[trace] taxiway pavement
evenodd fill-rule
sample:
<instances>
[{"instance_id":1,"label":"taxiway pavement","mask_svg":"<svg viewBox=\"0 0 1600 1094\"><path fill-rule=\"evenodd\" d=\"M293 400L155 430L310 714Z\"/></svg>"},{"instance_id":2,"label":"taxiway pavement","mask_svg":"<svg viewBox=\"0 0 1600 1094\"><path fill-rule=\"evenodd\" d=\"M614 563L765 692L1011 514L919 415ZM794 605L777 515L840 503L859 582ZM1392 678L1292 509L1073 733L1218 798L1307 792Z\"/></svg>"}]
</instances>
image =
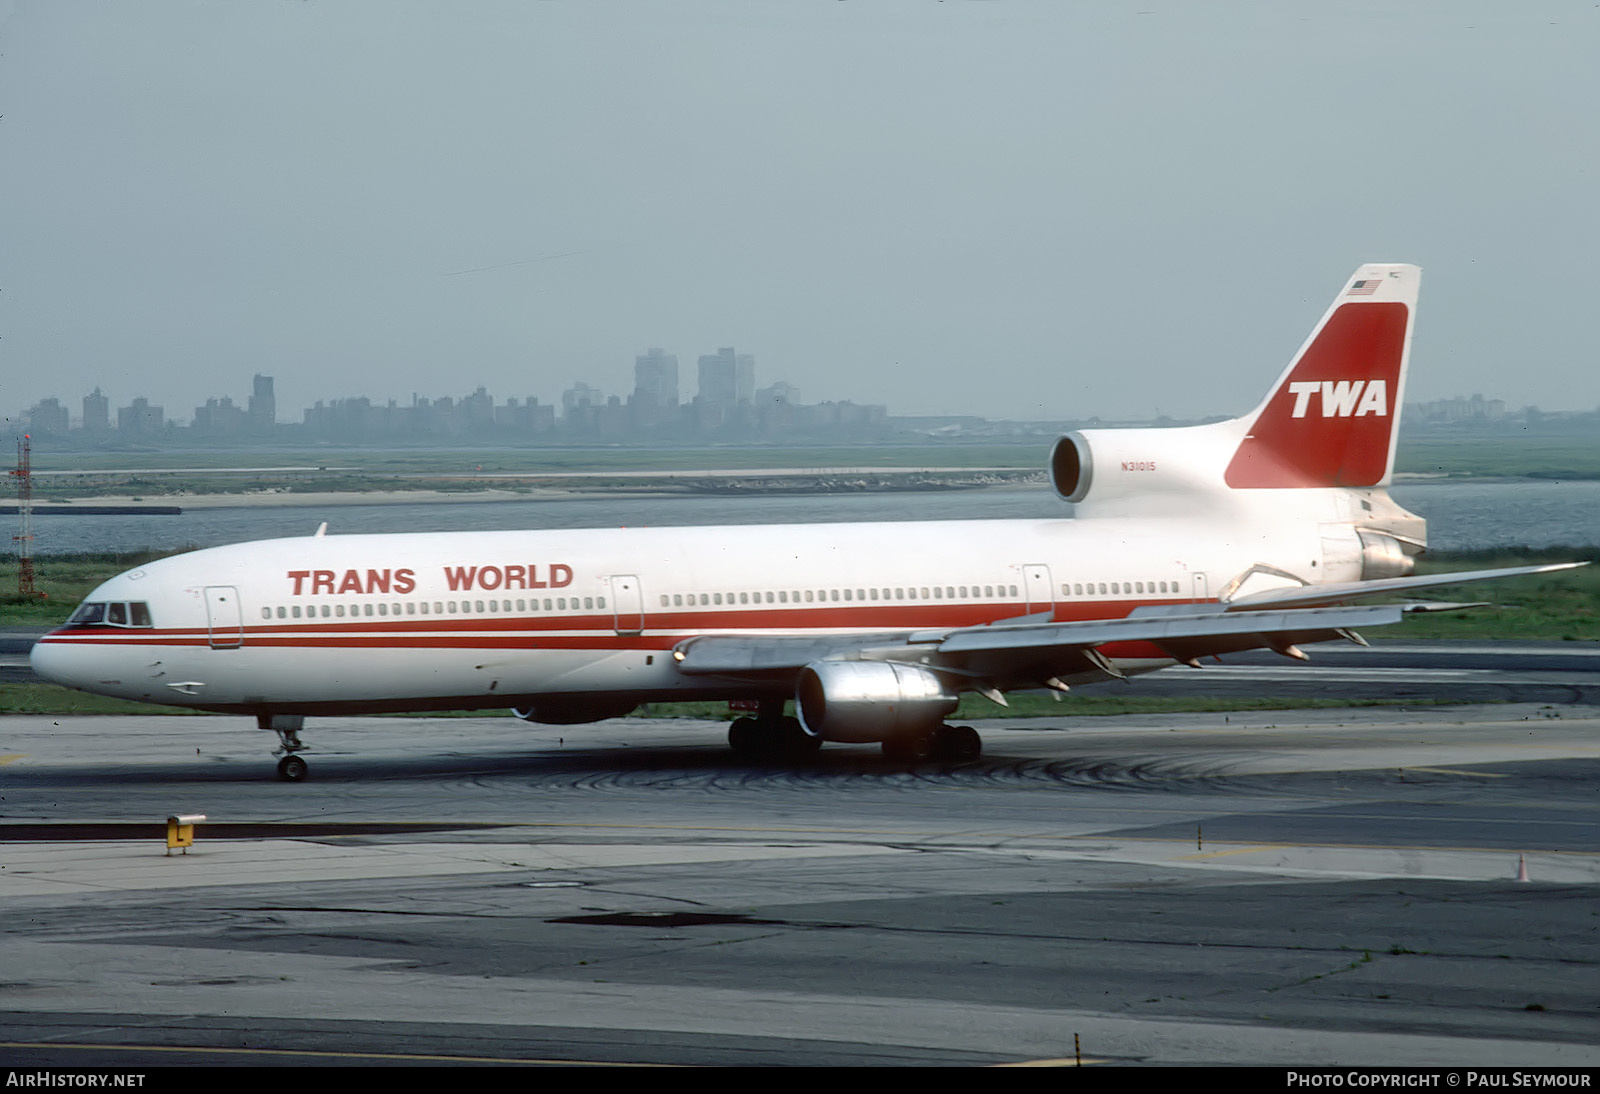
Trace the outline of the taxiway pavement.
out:
<instances>
[{"instance_id":1,"label":"taxiway pavement","mask_svg":"<svg viewBox=\"0 0 1600 1094\"><path fill-rule=\"evenodd\" d=\"M0 721L0 1037L9 1064L527 1062L862 1064L999 1064L1072 1059L1075 1036L1089 1062L1591 1066L1600 1063L1600 723L1582 707L1538 705L1012 721L983 725L985 758L961 767L894 765L870 747L831 746L799 765L748 763L728 753L718 723L625 719L588 727L536 727L506 719L327 718L308 725L312 781L286 785L273 778L272 736L235 717L8 717ZM161 821L172 811L209 815L188 855L165 855Z\"/></svg>"}]
</instances>

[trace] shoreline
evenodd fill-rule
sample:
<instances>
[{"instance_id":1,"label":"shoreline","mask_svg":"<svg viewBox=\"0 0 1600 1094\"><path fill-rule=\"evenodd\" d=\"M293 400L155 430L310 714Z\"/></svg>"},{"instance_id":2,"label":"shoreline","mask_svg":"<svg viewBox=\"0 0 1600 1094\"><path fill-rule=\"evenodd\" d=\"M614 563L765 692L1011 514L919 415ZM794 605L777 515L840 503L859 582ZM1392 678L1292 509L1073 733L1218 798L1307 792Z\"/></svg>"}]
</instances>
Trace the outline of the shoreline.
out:
<instances>
[{"instance_id":1,"label":"shoreline","mask_svg":"<svg viewBox=\"0 0 1600 1094\"><path fill-rule=\"evenodd\" d=\"M1013 469L866 468L848 469L821 468L768 471L742 469L693 472L563 473L541 476L542 484L511 487L477 486L454 490L431 487L311 491L274 488L251 491L100 494L63 500L35 500L34 516L70 515L92 507L155 511L164 509L201 510L233 508L353 506L579 500L609 498L821 496L869 493L917 493L948 490L1036 488L1043 484L1019 481ZM474 483L493 478L524 478L528 476L472 476Z\"/></svg>"},{"instance_id":2,"label":"shoreline","mask_svg":"<svg viewBox=\"0 0 1600 1094\"><path fill-rule=\"evenodd\" d=\"M940 474L936 469L863 469L847 471L829 469L809 472L715 471L686 474L679 472L642 472L625 475L569 474L549 477L567 479L571 484L452 490L430 488L365 490L294 491L271 489L247 492L112 494L88 496L63 501L35 500L35 517L83 515L92 507L114 507L158 515L158 509L207 510L232 508L347 507L410 504L469 504L611 498L828 496L868 493L921 493L946 490L1049 489L1047 483L1002 478L994 481L952 481L963 476L952 475L943 481L861 482L862 476ZM1396 473L1392 486L1493 485L1548 484L1556 480L1515 477L1461 477L1435 473ZM605 477L609 482L584 485L571 480ZM638 479L633 483L616 483L617 477Z\"/></svg>"},{"instance_id":3,"label":"shoreline","mask_svg":"<svg viewBox=\"0 0 1600 1094\"><path fill-rule=\"evenodd\" d=\"M148 495L108 495L74 499L69 503L35 503L34 516L75 515L75 510L111 506L134 510L147 509L152 511L176 507L185 511L236 508L317 507L322 506L367 506L405 504L481 503L570 500L607 496L651 496L656 492L644 490L554 489L447 491L418 490L294 492L273 492Z\"/></svg>"}]
</instances>

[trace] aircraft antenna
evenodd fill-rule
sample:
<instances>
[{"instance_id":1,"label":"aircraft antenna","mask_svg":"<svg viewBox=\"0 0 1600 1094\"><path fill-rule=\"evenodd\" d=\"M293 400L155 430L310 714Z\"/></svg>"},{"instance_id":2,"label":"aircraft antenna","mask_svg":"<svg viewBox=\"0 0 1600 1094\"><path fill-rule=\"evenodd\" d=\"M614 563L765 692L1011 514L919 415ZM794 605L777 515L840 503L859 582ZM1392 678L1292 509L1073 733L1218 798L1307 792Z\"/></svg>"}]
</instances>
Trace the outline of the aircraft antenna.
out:
<instances>
[{"instance_id":1,"label":"aircraft antenna","mask_svg":"<svg viewBox=\"0 0 1600 1094\"><path fill-rule=\"evenodd\" d=\"M19 562L18 571L18 594L23 597L44 599L47 595L35 588L32 552L33 531L32 525L31 437L25 434L17 442L18 452L17 467L9 473L17 480L18 511L20 518L19 532L12 539L16 543Z\"/></svg>"}]
</instances>

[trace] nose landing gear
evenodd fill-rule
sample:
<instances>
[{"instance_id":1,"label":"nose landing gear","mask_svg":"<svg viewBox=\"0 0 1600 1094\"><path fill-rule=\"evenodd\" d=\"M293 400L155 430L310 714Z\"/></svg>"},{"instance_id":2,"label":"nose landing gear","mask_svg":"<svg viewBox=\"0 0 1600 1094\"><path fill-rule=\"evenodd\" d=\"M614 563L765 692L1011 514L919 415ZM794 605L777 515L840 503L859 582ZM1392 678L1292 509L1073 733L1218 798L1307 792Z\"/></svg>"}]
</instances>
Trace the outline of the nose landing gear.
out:
<instances>
[{"instance_id":1,"label":"nose landing gear","mask_svg":"<svg viewBox=\"0 0 1600 1094\"><path fill-rule=\"evenodd\" d=\"M303 781L309 777L309 767L306 761L295 753L305 749L298 732L303 728L304 716L279 714L269 715L257 715L258 728L274 730L278 735L282 744L279 750L284 753L277 765L278 778L292 783Z\"/></svg>"}]
</instances>

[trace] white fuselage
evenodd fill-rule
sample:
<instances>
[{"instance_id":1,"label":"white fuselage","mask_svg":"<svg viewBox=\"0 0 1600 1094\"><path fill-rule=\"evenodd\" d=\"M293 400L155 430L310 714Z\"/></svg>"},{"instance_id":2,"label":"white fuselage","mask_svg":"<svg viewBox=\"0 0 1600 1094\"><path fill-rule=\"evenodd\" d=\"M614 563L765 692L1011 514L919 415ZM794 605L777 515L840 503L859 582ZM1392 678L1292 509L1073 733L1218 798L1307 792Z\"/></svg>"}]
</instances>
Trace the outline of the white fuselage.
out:
<instances>
[{"instance_id":1,"label":"white fuselage","mask_svg":"<svg viewBox=\"0 0 1600 1094\"><path fill-rule=\"evenodd\" d=\"M1206 517L1066 519L316 536L212 548L148 564L100 585L85 603L148 604L148 626L65 626L39 642L32 662L41 675L67 684L139 700L260 714L520 705L541 697L587 698L608 709L676 698L771 696L771 687L682 674L670 650L690 636L881 633L976 625L1049 611L1059 620L1120 618L1139 605L1214 600L1223 584L1261 562L1311 583L1354 577L1315 519L1246 520L1240 512ZM1171 663L1154 648L1106 649L1106 654L1135 671Z\"/></svg>"}]
</instances>

